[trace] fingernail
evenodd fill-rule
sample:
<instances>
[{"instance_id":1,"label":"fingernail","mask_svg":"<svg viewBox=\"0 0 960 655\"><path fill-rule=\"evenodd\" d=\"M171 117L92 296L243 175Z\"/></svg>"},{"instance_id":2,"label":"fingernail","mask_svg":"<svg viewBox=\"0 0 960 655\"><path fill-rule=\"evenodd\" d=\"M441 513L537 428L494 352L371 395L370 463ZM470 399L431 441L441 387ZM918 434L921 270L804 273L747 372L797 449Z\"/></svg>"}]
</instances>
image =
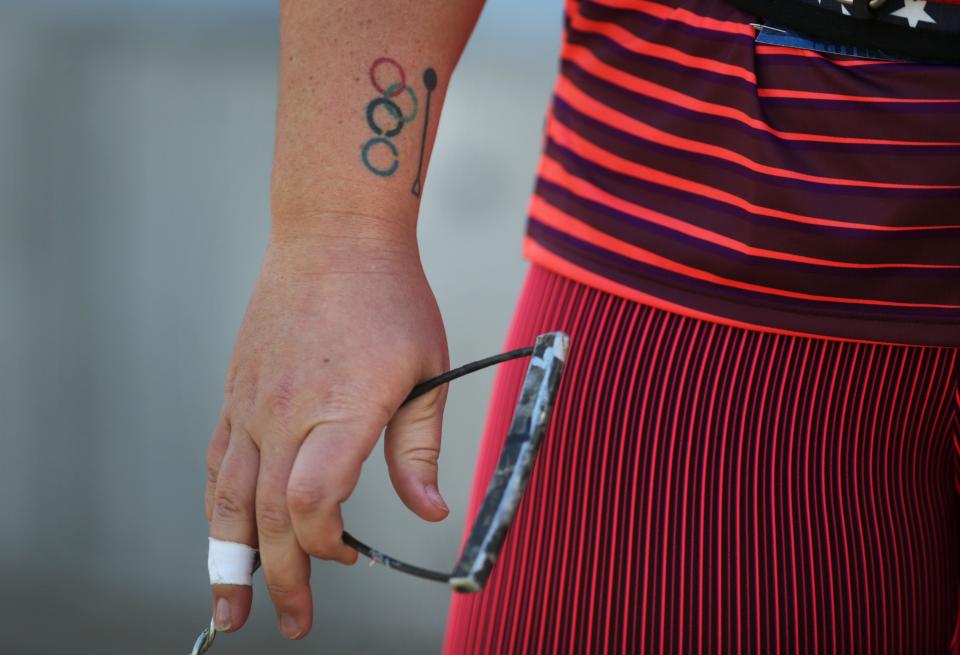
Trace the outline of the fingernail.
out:
<instances>
[{"instance_id":1,"label":"fingernail","mask_svg":"<svg viewBox=\"0 0 960 655\"><path fill-rule=\"evenodd\" d=\"M219 598L216 604L215 613L215 625L217 629L223 631L228 630L231 626L231 615L229 603L225 598Z\"/></svg>"},{"instance_id":2,"label":"fingernail","mask_svg":"<svg viewBox=\"0 0 960 655\"><path fill-rule=\"evenodd\" d=\"M440 494L436 486L432 484L427 484L425 490L427 495L435 506L445 511L450 511Z\"/></svg>"},{"instance_id":3,"label":"fingernail","mask_svg":"<svg viewBox=\"0 0 960 655\"><path fill-rule=\"evenodd\" d=\"M280 630L284 637L291 639L297 639L300 635L300 629L295 618L291 615L285 614L280 617Z\"/></svg>"}]
</instances>

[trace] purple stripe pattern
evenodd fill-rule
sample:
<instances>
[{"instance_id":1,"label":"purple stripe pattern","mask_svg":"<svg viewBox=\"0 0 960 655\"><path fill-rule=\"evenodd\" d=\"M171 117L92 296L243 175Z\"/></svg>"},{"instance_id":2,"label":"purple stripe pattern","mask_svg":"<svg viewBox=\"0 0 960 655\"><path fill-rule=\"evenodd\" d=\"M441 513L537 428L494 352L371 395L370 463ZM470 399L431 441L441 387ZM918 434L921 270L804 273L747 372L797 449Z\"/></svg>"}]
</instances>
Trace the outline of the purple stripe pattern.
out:
<instances>
[{"instance_id":1,"label":"purple stripe pattern","mask_svg":"<svg viewBox=\"0 0 960 655\"><path fill-rule=\"evenodd\" d=\"M755 43L749 24L758 18L722 0L567 0L564 46L529 219L527 256L541 266L606 291L699 318L781 333L903 345L960 346L960 65L872 60Z\"/></svg>"}]
</instances>

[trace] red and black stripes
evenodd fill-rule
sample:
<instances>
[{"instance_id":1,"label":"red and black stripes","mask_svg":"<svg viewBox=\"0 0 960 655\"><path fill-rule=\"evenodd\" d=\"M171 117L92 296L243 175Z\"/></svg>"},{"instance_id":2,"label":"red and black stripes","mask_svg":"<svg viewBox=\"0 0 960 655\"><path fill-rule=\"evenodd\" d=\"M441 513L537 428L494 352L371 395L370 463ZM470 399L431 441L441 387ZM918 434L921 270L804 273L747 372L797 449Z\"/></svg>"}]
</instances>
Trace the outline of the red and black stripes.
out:
<instances>
[{"instance_id":1,"label":"red and black stripes","mask_svg":"<svg viewBox=\"0 0 960 655\"><path fill-rule=\"evenodd\" d=\"M576 2L568 1L565 41L529 223L525 254L536 263L611 293L690 316L785 333L902 344L960 346L960 92L960 66L864 60L754 43L751 15L721 0L600 0Z\"/></svg>"},{"instance_id":2,"label":"red and black stripes","mask_svg":"<svg viewBox=\"0 0 960 655\"><path fill-rule=\"evenodd\" d=\"M557 329L570 333L572 346L558 404L529 486L486 590L477 596L453 596L444 651L451 654L494 653L960 653L960 349L848 342L744 329L669 312L600 291L534 266L529 274L506 347L530 343L537 333ZM497 458L525 370L523 362L505 364L498 374L468 515L475 514Z\"/></svg>"}]
</instances>

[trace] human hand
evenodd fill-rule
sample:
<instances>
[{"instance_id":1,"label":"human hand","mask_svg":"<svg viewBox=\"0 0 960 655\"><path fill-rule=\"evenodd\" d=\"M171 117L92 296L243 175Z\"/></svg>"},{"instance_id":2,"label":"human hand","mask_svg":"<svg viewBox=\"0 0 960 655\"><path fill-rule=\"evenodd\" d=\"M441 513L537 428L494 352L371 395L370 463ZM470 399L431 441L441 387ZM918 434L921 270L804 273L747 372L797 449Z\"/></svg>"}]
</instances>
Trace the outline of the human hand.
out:
<instances>
[{"instance_id":1,"label":"human hand","mask_svg":"<svg viewBox=\"0 0 960 655\"><path fill-rule=\"evenodd\" d=\"M206 508L212 538L258 546L267 588L276 608L281 634L292 639L307 635L313 622L309 556L353 564L358 553L341 541L343 524L340 507L355 487L363 464L386 425L384 450L391 480L401 500L423 520L440 521L449 512L437 489L437 466L445 388L439 387L398 409L414 385L448 369L448 351L441 316L420 264L414 230L358 216L320 216L314 234L274 234L236 341L226 384L222 411L209 445ZM234 631L243 625L250 612L252 590L248 586L214 585L214 617L219 630ZM349 236L336 234L339 221L353 221Z\"/></svg>"}]
</instances>

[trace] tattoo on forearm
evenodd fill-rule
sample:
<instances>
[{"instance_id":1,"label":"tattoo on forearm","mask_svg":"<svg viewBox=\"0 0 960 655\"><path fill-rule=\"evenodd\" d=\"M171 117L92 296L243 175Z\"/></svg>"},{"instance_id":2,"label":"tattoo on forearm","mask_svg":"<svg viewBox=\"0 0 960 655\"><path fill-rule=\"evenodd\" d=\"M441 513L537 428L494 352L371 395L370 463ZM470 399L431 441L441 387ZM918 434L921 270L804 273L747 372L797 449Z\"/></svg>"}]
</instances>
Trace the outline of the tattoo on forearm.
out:
<instances>
[{"instance_id":1,"label":"tattoo on forearm","mask_svg":"<svg viewBox=\"0 0 960 655\"><path fill-rule=\"evenodd\" d=\"M419 154L416 177L411 188L413 195L419 197L422 185L421 180L422 167L429 117L430 101L433 90L436 88L437 80L436 72L431 68L427 68L423 74L423 80L427 93Z\"/></svg>"},{"instance_id":2,"label":"tattoo on forearm","mask_svg":"<svg viewBox=\"0 0 960 655\"><path fill-rule=\"evenodd\" d=\"M399 152L393 140L400 135L405 125L413 122L419 114L419 101L415 90L407 83L405 70L399 63L389 57L382 57L375 60L370 67L369 76L372 85L379 95L368 103L366 109L366 123L374 135L361 146L361 162L373 174L384 177L393 176L400 166ZM437 75L433 68L427 68L423 73L422 80L427 93L426 98L420 147L416 175L411 188L413 195L419 197L422 186L422 173L424 152L429 119L430 98L437 85Z\"/></svg>"}]
</instances>

